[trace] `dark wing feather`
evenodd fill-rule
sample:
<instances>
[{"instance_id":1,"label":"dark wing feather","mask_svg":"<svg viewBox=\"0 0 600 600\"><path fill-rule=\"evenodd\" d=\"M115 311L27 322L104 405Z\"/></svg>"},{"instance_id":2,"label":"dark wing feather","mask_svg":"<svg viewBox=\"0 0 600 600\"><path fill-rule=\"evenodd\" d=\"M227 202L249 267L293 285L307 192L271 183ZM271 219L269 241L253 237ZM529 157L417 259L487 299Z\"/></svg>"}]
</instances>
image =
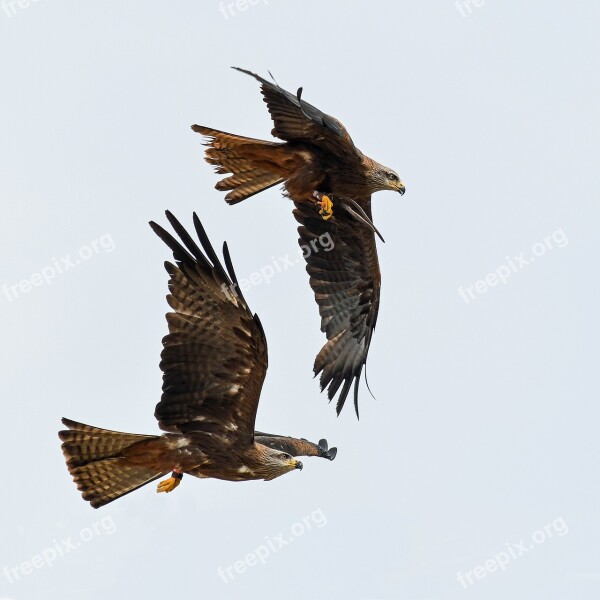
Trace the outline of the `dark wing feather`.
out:
<instances>
[{"instance_id":1,"label":"dark wing feather","mask_svg":"<svg viewBox=\"0 0 600 600\"><path fill-rule=\"evenodd\" d=\"M329 448L326 439L321 439L317 445L303 438L299 439L286 436L263 433L255 431L255 442L262 444L271 448L285 452L295 457L300 456L316 456L333 460L337 453L337 448Z\"/></svg>"},{"instance_id":2,"label":"dark wing feather","mask_svg":"<svg viewBox=\"0 0 600 600\"><path fill-rule=\"evenodd\" d=\"M324 113L301 98L302 88L295 95L285 90L275 83L267 80L256 74L244 69L232 67L253 77L261 83L261 91L274 123L272 134L280 139L290 142L301 142L315 145L339 157L349 160L361 161L363 157L362 153L357 149L344 126L335 118Z\"/></svg>"},{"instance_id":3,"label":"dark wing feather","mask_svg":"<svg viewBox=\"0 0 600 600\"><path fill-rule=\"evenodd\" d=\"M163 372L163 393L154 413L164 431L187 433L194 432L217 433L235 443L248 444L253 440L254 426L260 393L267 369L267 343L257 315L253 315L232 281L235 277L226 247L224 251L230 276L225 271L195 213L194 226L202 249L172 214L167 211L167 217L181 241L177 240L160 226L151 221L150 226L172 250L176 265L166 262L165 267L170 276L168 302L174 311L166 314L170 333L163 338L163 348L160 365Z\"/></svg>"},{"instance_id":4,"label":"dark wing feather","mask_svg":"<svg viewBox=\"0 0 600 600\"><path fill-rule=\"evenodd\" d=\"M321 390L327 388L330 401L341 388L337 403L337 414L341 412L353 381L354 385L354 404L358 416L358 388L361 375L367 356L379 309L381 279L373 231L339 208L332 219L324 221L312 206L305 203L295 203L294 215L299 224L299 243L304 249L310 281L321 316L321 330L326 333L327 341L316 358L314 367L315 375L321 374L320 380ZM366 214L371 219L370 197L358 199ZM329 244L318 243L319 237L329 234L334 246L328 251L324 250Z\"/></svg>"}]
</instances>

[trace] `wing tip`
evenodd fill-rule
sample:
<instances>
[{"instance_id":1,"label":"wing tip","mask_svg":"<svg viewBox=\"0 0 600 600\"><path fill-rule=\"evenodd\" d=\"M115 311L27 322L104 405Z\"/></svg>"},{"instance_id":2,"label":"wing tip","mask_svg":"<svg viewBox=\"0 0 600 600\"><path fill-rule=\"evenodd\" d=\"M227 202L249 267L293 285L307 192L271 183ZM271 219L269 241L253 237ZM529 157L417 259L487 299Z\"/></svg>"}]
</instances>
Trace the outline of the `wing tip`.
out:
<instances>
[{"instance_id":1,"label":"wing tip","mask_svg":"<svg viewBox=\"0 0 600 600\"><path fill-rule=\"evenodd\" d=\"M337 447L332 447L334 448L329 449L327 458L331 461L332 461L336 458L337 454Z\"/></svg>"},{"instance_id":2,"label":"wing tip","mask_svg":"<svg viewBox=\"0 0 600 600\"><path fill-rule=\"evenodd\" d=\"M337 454L337 447L329 448L327 440L323 438L319 441L317 445L319 452L319 456L320 456L329 460L332 461L334 460Z\"/></svg>"},{"instance_id":3,"label":"wing tip","mask_svg":"<svg viewBox=\"0 0 600 600\"><path fill-rule=\"evenodd\" d=\"M255 73L247 69L235 66L231 66L231 68L240 72L248 75L255 78L256 79L261 82L267 81L262 78L262 77Z\"/></svg>"}]
</instances>

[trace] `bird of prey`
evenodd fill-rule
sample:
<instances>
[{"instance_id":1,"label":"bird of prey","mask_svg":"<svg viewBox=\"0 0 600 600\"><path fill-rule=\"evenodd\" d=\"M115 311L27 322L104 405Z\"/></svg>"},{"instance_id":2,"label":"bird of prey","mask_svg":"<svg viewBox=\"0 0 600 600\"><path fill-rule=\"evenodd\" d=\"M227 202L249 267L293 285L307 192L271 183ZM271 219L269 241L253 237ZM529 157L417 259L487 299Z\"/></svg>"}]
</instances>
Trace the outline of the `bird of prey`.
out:
<instances>
[{"instance_id":1,"label":"bird of prey","mask_svg":"<svg viewBox=\"0 0 600 600\"><path fill-rule=\"evenodd\" d=\"M301 247L314 250L305 254L310 281L321 316L321 328L328 340L317 356L314 367L315 376L320 374L321 390L327 388L330 402L340 390L337 402L337 414L341 412L354 380L354 403L358 417L358 388L378 314L381 280L374 234L379 234L372 222L371 193L389 189L404 194L405 187L396 172L364 155L354 144L345 127L335 118L322 112L302 99L302 87L294 95L276 84L248 71L235 68L257 79L274 124L271 134L284 142L265 141L241 136L194 124L192 129L206 137L205 159L220 174L232 173L215 184L216 189L226 191L225 201L234 204L282 182L285 195L294 201ZM328 233L335 245L331 252L319 252L315 241Z\"/></svg>"},{"instance_id":2,"label":"bird of prey","mask_svg":"<svg viewBox=\"0 0 600 600\"><path fill-rule=\"evenodd\" d=\"M226 271L216 254L197 215L192 218L201 247L168 210L167 217L181 242L153 221L152 230L172 249L175 264L166 261L165 267L170 277L168 302L173 311L166 314L169 332L164 338L160 366L163 372L163 394L154 412L164 435L142 435L105 430L64 419L63 423L68 429L59 432L68 469L84 499L96 509L170 472L171 476L158 484L158 492L170 492L179 484L184 473L203 478L214 478L231 481L270 480L303 466L296 456L319 456L333 461L337 451L322 440L317 445L306 440L255 431L255 419L261 390L267 369L267 342L259 317L252 313L239 289L226 244L223 248Z\"/></svg>"}]
</instances>

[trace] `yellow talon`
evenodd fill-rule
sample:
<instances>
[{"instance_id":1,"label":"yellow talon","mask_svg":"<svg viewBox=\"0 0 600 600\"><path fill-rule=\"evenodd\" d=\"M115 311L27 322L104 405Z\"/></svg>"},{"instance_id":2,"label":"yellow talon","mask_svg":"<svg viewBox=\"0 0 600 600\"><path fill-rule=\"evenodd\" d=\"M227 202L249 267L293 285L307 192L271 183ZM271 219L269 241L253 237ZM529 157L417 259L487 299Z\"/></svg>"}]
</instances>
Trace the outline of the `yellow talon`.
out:
<instances>
[{"instance_id":1,"label":"yellow talon","mask_svg":"<svg viewBox=\"0 0 600 600\"><path fill-rule=\"evenodd\" d=\"M331 199L327 195L323 194L320 199L316 204L322 208L319 213L325 221L331 218L333 214L333 203Z\"/></svg>"},{"instance_id":2,"label":"yellow talon","mask_svg":"<svg viewBox=\"0 0 600 600\"><path fill-rule=\"evenodd\" d=\"M160 482L157 487L157 492L159 493L163 492L168 493L174 490L181 482L181 478L172 476L167 479Z\"/></svg>"}]
</instances>

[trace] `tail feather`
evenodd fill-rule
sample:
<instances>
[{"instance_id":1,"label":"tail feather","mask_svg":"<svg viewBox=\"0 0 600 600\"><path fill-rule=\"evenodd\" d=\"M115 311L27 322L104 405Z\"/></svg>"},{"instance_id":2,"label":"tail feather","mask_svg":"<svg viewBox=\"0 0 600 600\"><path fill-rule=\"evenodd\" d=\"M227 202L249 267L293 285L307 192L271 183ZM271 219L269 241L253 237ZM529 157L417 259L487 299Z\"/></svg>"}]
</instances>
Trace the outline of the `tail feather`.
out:
<instances>
[{"instance_id":1,"label":"tail feather","mask_svg":"<svg viewBox=\"0 0 600 600\"><path fill-rule=\"evenodd\" d=\"M225 200L230 204L235 204L277 184L283 181L274 177L271 174L267 173L252 179L251 181L238 186L225 196Z\"/></svg>"},{"instance_id":2,"label":"tail feather","mask_svg":"<svg viewBox=\"0 0 600 600\"><path fill-rule=\"evenodd\" d=\"M285 158L279 155L282 144L232 134L194 124L191 129L209 138L206 142L205 161L214 166L217 173L222 174L232 173L232 175L223 179L216 184L216 189L223 191L230 190L224 199L230 204L235 204L284 181Z\"/></svg>"},{"instance_id":3,"label":"tail feather","mask_svg":"<svg viewBox=\"0 0 600 600\"><path fill-rule=\"evenodd\" d=\"M59 432L59 437L63 442L61 447L70 473L84 499L97 508L131 492L159 477L164 475L166 471L159 471L155 468L128 464L127 459L122 456L131 446L139 442L158 438L158 436L131 434L102 429L75 422L64 418L62 423L70 429Z\"/></svg>"},{"instance_id":4,"label":"tail feather","mask_svg":"<svg viewBox=\"0 0 600 600\"><path fill-rule=\"evenodd\" d=\"M219 181L215 186L217 190L222 191L231 190L243 184L250 182L254 179L261 176L263 174L263 170L250 167L248 171L238 171L238 173L225 178Z\"/></svg>"},{"instance_id":5,"label":"tail feather","mask_svg":"<svg viewBox=\"0 0 600 600\"><path fill-rule=\"evenodd\" d=\"M135 443L143 440L155 438L156 436L133 434L113 431L82 424L63 418L62 423L70 429L59 432L59 437L63 441L62 448L68 467L74 467L81 466L93 461L116 456L125 449Z\"/></svg>"},{"instance_id":6,"label":"tail feather","mask_svg":"<svg viewBox=\"0 0 600 600\"><path fill-rule=\"evenodd\" d=\"M274 146L280 145L276 142L271 142L253 138L246 137L221 131L196 124L191 127L193 131L213 139L205 144L217 148L229 148L250 143L266 144Z\"/></svg>"},{"instance_id":7,"label":"tail feather","mask_svg":"<svg viewBox=\"0 0 600 600\"><path fill-rule=\"evenodd\" d=\"M98 508L129 493L166 474L149 468L128 465L123 458L109 458L93 462L86 465L69 469L74 481L84 500L89 501L93 508Z\"/></svg>"}]
</instances>

